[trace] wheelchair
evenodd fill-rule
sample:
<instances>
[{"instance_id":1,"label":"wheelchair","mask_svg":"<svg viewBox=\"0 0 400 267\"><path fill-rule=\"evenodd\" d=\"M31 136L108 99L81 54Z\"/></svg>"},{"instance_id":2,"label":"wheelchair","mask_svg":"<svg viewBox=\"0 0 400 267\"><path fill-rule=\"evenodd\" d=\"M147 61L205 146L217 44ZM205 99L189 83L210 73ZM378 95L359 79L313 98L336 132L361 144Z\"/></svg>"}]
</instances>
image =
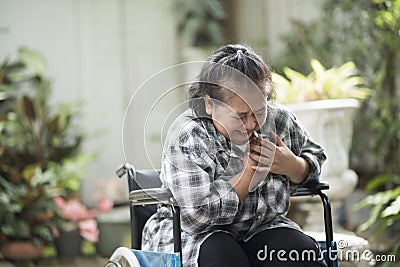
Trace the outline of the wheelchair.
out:
<instances>
[{"instance_id":1,"label":"wheelchair","mask_svg":"<svg viewBox=\"0 0 400 267\"><path fill-rule=\"evenodd\" d=\"M105 267L142 267L155 266L160 267L165 266L178 267L182 267L181 246L181 239L180 208L174 201L170 190L166 188L161 188L161 181L159 178L159 171L155 170L136 170L130 163L125 163L116 172L120 178L127 174L129 193L130 208L131 244L131 248L123 247L116 248ZM174 254L140 251L142 232L144 225L149 217L156 212L158 204L165 204L171 206L173 220ZM291 194L291 197L304 196L313 196L318 195L321 199L324 210L324 215L325 241L319 241L322 250L329 253L324 253L326 263L329 267L333 267L337 266L337 260L330 256L332 251L336 251L336 245L333 239L332 216L330 203L328 197L323 191L329 189L329 185L327 182L319 181L307 183L298 188L295 193Z\"/></svg>"}]
</instances>

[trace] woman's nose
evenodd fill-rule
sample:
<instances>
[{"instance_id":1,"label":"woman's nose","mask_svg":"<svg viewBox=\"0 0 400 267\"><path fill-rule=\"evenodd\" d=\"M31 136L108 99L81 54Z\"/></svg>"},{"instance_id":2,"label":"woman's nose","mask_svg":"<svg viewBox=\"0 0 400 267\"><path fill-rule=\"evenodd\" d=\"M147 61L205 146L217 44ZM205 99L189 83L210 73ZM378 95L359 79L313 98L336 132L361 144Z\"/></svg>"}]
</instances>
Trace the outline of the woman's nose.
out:
<instances>
[{"instance_id":1,"label":"woman's nose","mask_svg":"<svg viewBox=\"0 0 400 267\"><path fill-rule=\"evenodd\" d=\"M252 113L251 115L246 117L244 124L246 130L248 131L252 131L256 128L257 124L257 120L255 116Z\"/></svg>"}]
</instances>

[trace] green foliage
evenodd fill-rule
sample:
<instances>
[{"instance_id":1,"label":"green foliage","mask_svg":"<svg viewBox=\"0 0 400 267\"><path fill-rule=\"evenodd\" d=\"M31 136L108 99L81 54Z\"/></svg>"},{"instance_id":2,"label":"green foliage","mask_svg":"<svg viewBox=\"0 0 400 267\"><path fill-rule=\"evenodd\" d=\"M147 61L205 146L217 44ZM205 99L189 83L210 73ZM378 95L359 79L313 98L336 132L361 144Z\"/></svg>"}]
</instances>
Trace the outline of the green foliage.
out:
<instances>
[{"instance_id":1,"label":"green foliage","mask_svg":"<svg viewBox=\"0 0 400 267\"><path fill-rule=\"evenodd\" d=\"M296 51L296 53L288 53L288 57L282 60L281 65L290 66L295 69L309 70L308 62L313 58L317 58L326 65L340 65L351 60L357 65L365 83L374 90L373 97L365 102L356 120L354 133L357 134L352 151L357 155L364 155L373 152L376 160L375 165L370 169L379 173L400 173L400 124L395 122L400 121L400 79L398 75L400 66L400 20L399 16L400 1L364 0L344 0L342 1L324 1L322 19L308 24L296 21L294 23L294 31L285 38L289 51Z\"/></svg>"},{"instance_id":2,"label":"green foliage","mask_svg":"<svg viewBox=\"0 0 400 267\"><path fill-rule=\"evenodd\" d=\"M221 45L224 40L223 25L225 17L225 12L220 0L209 0L205 1L189 0L176 0L175 8L178 19L178 31L189 45L202 47L207 46Z\"/></svg>"},{"instance_id":3,"label":"green foliage","mask_svg":"<svg viewBox=\"0 0 400 267\"><path fill-rule=\"evenodd\" d=\"M370 238L377 238L390 229L394 227L399 227L400 215L400 174L383 174L377 176L368 183L367 190L370 191L380 190L368 196L355 207L357 209L361 209L367 207L371 207L370 215L368 220L359 226L357 230L361 232L365 231L369 229L373 229L373 234ZM392 245L391 253L399 257L400 249L400 241L395 233L394 243ZM382 190L382 187L390 189Z\"/></svg>"},{"instance_id":4,"label":"green foliage","mask_svg":"<svg viewBox=\"0 0 400 267\"><path fill-rule=\"evenodd\" d=\"M57 209L53 201L54 196L76 192L79 188L82 175L82 168L89 158L79 152L83 137L75 128L73 124L73 117L76 113L76 107L64 105L55 110L49 107L49 98L51 90L51 84L43 75L45 68L45 62L39 55L32 51L23 48L19 50L17 60L11 62L6 59L0 66L0 130L1 134L0 147L0 239L30 239L37 243L53 241L54 236L55 218L54 214Z\"/></svg>"},{"instance_id":5,"label":"green foliage","mask_svg":"<svg viewBox=\"0 0 400 267\"><path fill-rule=\"evenodd\" d=\"M357 74L358 72L354 63L352 62L348 62L339 67L334 67L327 69L316 59L311 60L312 71L307 76L288 67L284 67L283 70L286 78L276 73L273 73L274 88L276 89L278 101L285 104L309 101L328 99L355 98L363 100L370 94L370 89L363 87L363 78Z\"/></svg>"},{"instance_id":6,"label":"green foliage","mask_svg":"<svg viewBox=\"0 0 400 267\"><path fill-rule=\"evenodd\" d=\"M400 218L400 182L392 189L377 192L367 197L361 202L357 206L357 208L363 208L369 206L373 207L371 212L370 217L366 222L359 226L358 231L365 231L374 224L378 222L379 229L383 230L387 227L391 226L395 221L395 220ZM368 188L371 190L375 189L379 186L384 185L388 183L392 183L393 179L394 180L400 181L400 176L396 175L392 177L388 175L380 175L375 178ZM378 221L379 217L381 219Z\"/></svg>"},{"instance_id":7,"label":"green foliage","mask_svg":"<svg viewBox=\"0 0 400 267\"><path fill-rule=\"evenodd\" d=\"M388 230L387 224L400 225L400 216L392 214L398 210L400 163L400 96L400 37L400 0L350 0L334 1L324 0L322 8L323 12L320 19L308 24L294 21L294 31L284 39L288 45L288 51L296 51L296 53L288 53L288 57L282 61L281 66L287 65L297 69L306 70L308 61L312 58L318 58L327 65L338 65L351 60L357 65L368 86L374 90L373 96L364 103L355 124L352 153L354 158L369 159L363 155L373 154L375 160L371 162L359 161L359 168L367 166L369 173L363 173L363 177L373 178L368 186L373 188L372 184L380 184L378 195L369 199L369 205L373 207L371 218L362 228L380 226L374 229L376 234ZM398 230L396 235L390 235L396 240L400 239ZM396 244L394 248L399 248L400 244Z\"/></svg>"}]
</instances>

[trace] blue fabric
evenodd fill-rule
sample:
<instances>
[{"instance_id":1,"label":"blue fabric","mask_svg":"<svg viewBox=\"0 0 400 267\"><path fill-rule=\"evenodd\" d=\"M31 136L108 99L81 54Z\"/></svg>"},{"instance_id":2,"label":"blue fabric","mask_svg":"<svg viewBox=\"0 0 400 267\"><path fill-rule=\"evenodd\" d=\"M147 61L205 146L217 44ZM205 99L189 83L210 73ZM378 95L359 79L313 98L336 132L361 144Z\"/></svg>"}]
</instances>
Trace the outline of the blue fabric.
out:
<instances>
[{"instance_id":1,"label":"blue fabric","mask_svg":"<svg viewBox=\"0 0 400 267\"><path fill-rule=\"evenodd\" d=\"M155 267L153 266L162 267L180 267L180 261L181 263L180 254L178 253L171 253L152 252L132 249L135 255L139 262L141 267Z\"/></svg>"},{"instance_id":2,"label":"blue fabric","mask_svg":"<svg viewBox=\"0 0 400 267\"><path fill-rule=\"evenodd\" d=\"M338 267L338 259L337 250L337 246L335 241L333 241L330 249L328 250L327 251L326 245L326 241L318 241L318 243L323 254L325 264L327 264L327 259L328 261L329 257L334 260L333 265L333 267Z\"/></svg>"}]
</instances>

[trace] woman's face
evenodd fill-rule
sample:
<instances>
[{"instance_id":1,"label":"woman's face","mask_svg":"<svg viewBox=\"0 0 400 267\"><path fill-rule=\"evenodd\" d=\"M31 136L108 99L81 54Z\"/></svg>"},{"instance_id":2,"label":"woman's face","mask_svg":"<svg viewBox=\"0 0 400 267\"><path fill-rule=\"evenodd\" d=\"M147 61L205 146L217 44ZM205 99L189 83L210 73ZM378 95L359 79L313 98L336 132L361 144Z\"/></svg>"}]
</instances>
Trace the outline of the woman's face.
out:
<instances>
[{"instance_id":1,"label":"woman's face","mask_svg":"<svg viewBox=\"0 0 400 267\"><path fill-rule=\"evenodd\" d=\"M233 94L224 102L212 99L208 95L204 96L207 113L210 115L217 130L229 140L236 144L245 144L249 139L253 132L259 130L260 128L265 122L267 114L266 98L261 93L257 94L244 93L239 96L237 94Z\"/></svg>"}]
</instances>

